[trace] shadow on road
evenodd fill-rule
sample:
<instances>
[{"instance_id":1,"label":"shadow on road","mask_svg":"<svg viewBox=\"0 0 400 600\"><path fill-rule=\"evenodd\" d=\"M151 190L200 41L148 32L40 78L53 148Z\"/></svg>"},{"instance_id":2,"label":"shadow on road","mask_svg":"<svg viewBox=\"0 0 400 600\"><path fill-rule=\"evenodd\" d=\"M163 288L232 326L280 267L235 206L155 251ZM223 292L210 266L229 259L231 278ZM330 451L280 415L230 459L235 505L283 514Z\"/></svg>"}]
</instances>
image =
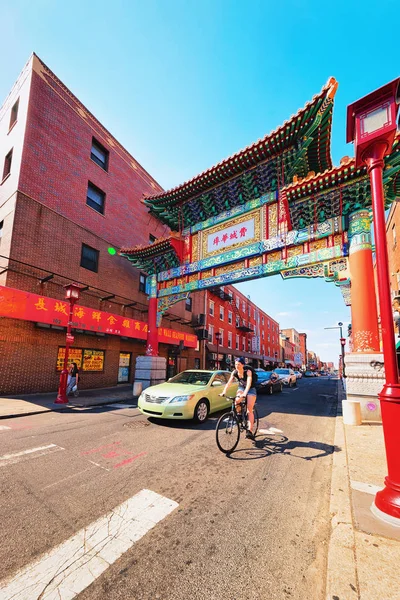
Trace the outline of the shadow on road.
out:
<instances>
[{"instance_id":1,"label":"shadow on road","mask_svg":"<svg viewBox=\"0 0 400 600\"><path fill-rule=\"evenodd\" d=\"M258 434L252 448L244 448L236 450L232 453L227 455L228 458L235 460L253 460L267 457L273 454L279 454L293 457L308 461L324 457L334 453L342 451L341 447L316 441L306 441L290 440L286 437L282 435L275 435L273 437Z\"/></svg>"}]
</instances>

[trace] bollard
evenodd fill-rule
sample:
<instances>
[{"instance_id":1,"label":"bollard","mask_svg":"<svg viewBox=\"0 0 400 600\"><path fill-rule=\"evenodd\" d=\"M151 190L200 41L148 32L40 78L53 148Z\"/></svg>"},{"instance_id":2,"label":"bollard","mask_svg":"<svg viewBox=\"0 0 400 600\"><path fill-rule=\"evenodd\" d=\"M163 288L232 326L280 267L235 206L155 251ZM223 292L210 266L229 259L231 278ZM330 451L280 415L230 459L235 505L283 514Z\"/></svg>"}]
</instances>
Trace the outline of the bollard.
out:
<instances>
[{"instance_id":1,"label":"bollard","mask_svg":"<svg viewBox=\"0 0 400 600\"><path fill-rule=\"evenodd\" d=\"M135 381L133 387L133 396L140 396L141 392L142 394L143 385L141 381Z\"/></svg>"},{"instance_id":2,"label":"bollard","mask_svg":"<svg viewBox=\"0 0 400 600\"><path fill-rule=\"evenodd\" d=\"M343 423L347 425L362 425L361 410L361 406L359 401L347 400L343 400L342 405Z\"/></svg>"}]
</instances>

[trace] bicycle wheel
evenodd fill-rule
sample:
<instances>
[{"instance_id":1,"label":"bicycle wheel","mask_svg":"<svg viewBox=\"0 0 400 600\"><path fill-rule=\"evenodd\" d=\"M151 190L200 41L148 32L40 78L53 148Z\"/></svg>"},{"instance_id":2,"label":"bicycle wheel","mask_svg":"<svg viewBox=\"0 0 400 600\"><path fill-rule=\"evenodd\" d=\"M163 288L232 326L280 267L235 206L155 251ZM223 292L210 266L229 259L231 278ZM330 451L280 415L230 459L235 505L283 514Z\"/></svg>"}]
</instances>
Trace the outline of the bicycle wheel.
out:
<instances>
[{"instance_id":1,"label":"bicycle wheel","mask_svg":"<svg viewBox=\"0 0 400 600\"><path fill-rule=\"evenodd\" d=\"M233 451L236 447L239 441L240 435L239 423L236 416L232 411L224 414L218 420L216 428L216 439L217 445L220 451L227 454Z\"/></svg>"}]
</instances>

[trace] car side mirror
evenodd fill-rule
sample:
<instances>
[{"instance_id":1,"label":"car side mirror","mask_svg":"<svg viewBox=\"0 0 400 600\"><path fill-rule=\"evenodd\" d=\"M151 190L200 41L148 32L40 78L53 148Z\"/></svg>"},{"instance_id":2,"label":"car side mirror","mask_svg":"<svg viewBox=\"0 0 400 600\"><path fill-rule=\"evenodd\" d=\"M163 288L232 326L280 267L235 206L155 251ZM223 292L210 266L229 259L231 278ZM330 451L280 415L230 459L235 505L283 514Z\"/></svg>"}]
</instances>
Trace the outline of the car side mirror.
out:
<instances>
[{"instance_id":1,"label":"car side mirror","mask_svg":"<svg viewBox=\"0 0 400 600\"><path fill-rule=\"evenodd\" d=\"M212 382L212 386L218 386L223 385L222 382L218 381L219 380L215 380Z\"/></svg>"}]
</instances>

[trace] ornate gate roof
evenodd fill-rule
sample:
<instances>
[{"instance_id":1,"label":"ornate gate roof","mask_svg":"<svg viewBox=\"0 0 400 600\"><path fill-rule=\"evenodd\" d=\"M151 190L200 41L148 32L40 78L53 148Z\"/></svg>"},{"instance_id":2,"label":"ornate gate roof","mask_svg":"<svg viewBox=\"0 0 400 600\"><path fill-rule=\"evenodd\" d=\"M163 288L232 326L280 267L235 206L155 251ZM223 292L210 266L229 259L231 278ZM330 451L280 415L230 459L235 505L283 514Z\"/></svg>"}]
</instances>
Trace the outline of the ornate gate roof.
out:
<instances>
[{"instance_id":1,"label":"ornate gate roof","mask_svg":"<svg viewBox=\"0 0 400 600\"><path fill-rule=\"evenodd\" d=\"M158 219L166 224L173 230L181 230L209 217L258 197L291 181L294 175L304 177L310 172L319 173L332 168L330 146L333 100L338 84L334 78L330 78L328 82L316 96L286 122L268 135L186 182L168 191L145 197L144 202Z\"/></svg>"}]
</instances>

